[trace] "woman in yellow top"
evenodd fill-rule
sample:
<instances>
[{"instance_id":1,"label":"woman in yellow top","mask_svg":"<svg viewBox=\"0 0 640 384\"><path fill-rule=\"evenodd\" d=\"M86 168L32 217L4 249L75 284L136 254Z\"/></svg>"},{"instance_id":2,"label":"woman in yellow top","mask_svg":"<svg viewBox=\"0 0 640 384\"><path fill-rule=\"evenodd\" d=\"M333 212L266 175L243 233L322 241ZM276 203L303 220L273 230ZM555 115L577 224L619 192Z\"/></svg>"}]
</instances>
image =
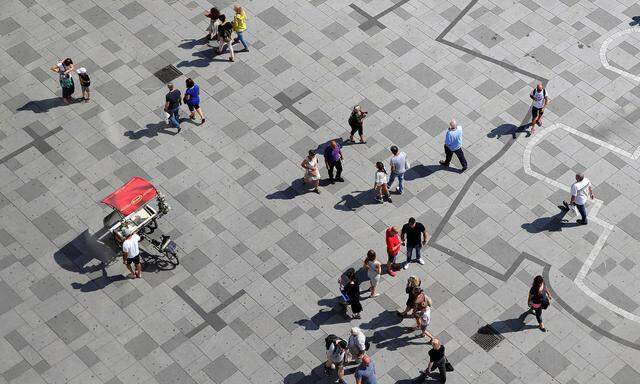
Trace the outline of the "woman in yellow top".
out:
<instances>
[{"instance_id":1,"label":"woman in yellow top","mask_svg":"<svg viewBox=\"0 0 640 384\"><path fill-rule=\"evenodd\" d=\"M233 29L237 35L237 40L241 42L244 48L244 51L247 52L249 51L248 44L243 35L246 30L246 14L242 6L236 5L234 7L235 15L232 23Z\"/></svg>"}]
</instances>

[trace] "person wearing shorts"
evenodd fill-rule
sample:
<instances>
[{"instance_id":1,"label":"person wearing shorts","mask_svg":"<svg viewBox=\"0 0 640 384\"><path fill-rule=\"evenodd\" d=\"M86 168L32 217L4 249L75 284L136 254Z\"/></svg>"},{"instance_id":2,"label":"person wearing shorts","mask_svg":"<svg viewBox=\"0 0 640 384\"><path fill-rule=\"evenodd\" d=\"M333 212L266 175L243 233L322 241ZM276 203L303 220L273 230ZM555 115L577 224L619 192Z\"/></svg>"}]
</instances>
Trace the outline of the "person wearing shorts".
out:
<instances>
[{"instance_id":1,"label":"person wearing shorts","mask_svg":"<svg viewBox=\"0 0 640 384\"><path fill-rule=\"evenodd\" d=\"M195 113L197 112L201 119L201 124L205 124L205 118L202 112L200 107L199 86L189 77L186 81L186 88L184 97L184 101L187 105L190 112L190 119L195 119Z\"/></svg>"},{"instance_id":2,"label":"person wearing shorts","mask_svg":"<svg viewBox=\"0 0 640 384\"><path fill-rule=\"evenodd\" d=\"M366 143L365 139L363 135L363 119L366 117L367 113L366 111L363 111L360 105L355 105L348 121L351 128L350 136L349 141L354 143L354 137L355 133L358 133L361 143Z\"/></svg>"},{"instance_id":3,"label":"person wearing shorts","mask_svg":"<svg viewBox=\"0 0 640 384\"><path fill-rule=\"evenodd\" d=\"M141 238L138 234L133 232L133 231L129 226L124 229L125 240L122 245L123 258L123 262L126 266L130 274L129 276L133 278L141 278L141 262L140 257L139 242ZM132 270L131 264L135 264L135 273L133 269Z\"/></svg>"},{"instance_id":4,"label":"person wearing shorts","mask_svg":"<svg viewBox=\"0 0 640 384\"><path fill-rule=\"evenodd\" d=\"M536 125L542 127L542 117L549 100L547 95L546 90L541 82L539 82L534 90L531 92L530 97L533 101L532 108L531 134L534 134L536 130Z\"/></svg>"}]
</instances>

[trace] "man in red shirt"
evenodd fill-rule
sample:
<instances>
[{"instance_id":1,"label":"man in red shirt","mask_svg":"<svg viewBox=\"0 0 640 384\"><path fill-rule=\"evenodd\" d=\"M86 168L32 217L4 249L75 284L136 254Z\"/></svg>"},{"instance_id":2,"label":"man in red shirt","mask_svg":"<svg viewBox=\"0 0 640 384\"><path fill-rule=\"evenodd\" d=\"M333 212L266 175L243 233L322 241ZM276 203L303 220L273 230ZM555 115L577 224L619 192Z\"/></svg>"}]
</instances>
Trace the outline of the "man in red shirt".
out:
<instances>
[{"instance_id":1,"label":"man in red shirt","mask_svg":"<svg viewBox=\"0 0 640 384\"><path fill-rule=\"evenodd\" d=\"M387 267L389 275L393 277L397 274L394 269L399 269L396 263L396 259L399 252L401 248L401 241L399 235L400 230L397 226L393 226L386 229L386 242L388 257Z\"/></svg>"}]
</instances>

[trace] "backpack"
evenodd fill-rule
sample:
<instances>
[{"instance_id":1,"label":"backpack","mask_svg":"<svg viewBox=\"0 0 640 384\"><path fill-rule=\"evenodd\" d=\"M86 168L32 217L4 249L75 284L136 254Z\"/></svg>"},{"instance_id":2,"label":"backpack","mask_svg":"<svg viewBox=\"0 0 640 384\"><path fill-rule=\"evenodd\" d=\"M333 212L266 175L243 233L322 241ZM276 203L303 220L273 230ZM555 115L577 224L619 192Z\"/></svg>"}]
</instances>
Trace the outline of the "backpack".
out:
<instances>
[{"instance_id":1,"label":"backpack","mask_svg":"<svg viewBox=\"0 0 640 384\"><path fill-rule=\"evenodd\" d=\"M325 337L325 349L328 351L331 345L331 344L335 343L336 340L338 340L338 336L334 334L330 334Z\"/></svg>"},{"instance_id":2,"label":"backpack","mask_svg":"<svg viewBox=\"0 0 640 384\"><path fill-rule=\"evenodd\" d=\"M221 33L224 42L230 42L231 40L232 31L231 28L229 28L225 27L222 31L222 35Z\"/></svg>"}]
</instances>

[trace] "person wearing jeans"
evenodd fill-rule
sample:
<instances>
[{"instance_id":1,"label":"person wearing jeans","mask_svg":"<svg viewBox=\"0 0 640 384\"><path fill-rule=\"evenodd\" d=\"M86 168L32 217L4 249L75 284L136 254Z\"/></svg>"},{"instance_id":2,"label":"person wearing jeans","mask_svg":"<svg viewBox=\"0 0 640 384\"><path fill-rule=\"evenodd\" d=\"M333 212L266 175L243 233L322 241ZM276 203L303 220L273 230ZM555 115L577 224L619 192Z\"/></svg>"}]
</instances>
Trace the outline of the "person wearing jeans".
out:
<instances>
[{"instance_id":1,"label":"person wearing jeans","mask_svg":"<svg viewBox=\"0 0 640 384\"><path fill-rule=\"evenodd\" d=\"M542 319L542 311L547 308L552 298L550 292L545 284L542 276L538 275L534 279L530 289L527 302L529 309L524 315L525 319L528 314L535 314L539 329L543 332L547 332Z\"/></svg>"},{"instance_id":2,"label":"person wearing jeans","mask_svg":"<svg viewBox=\"0 0 640 384\"><path fill-rule=\"evenodd\" d=\"M575 206L582 219L577 220L577 224L585 225L588 223L587 218L587 214L585 204L588 198L594 199L595 197L590 180L582 174L576 174L575 177L576 182L572 184L570 191L571 194L570 203L563 201L564 207L569 211L569 204Z\"/></svg>"},{"instance_id":3,"label":"person wearing jeans","mask_svg":"<svg viewBox=\"0 0 640 384\"><path fill-rule=\"evenodd\" d=\"M406 261L402 269L408 269L410 261L415 250L416 257L416 261L422 265L425 264L421 257L421 249L426 243L428 239L428 235L423 224L416 221L414 217L410 217L407 224L403 225L401 232L401 237L402 245L406 245Z\"/></svg>"},{"instance_id":4,"label":"person wearing jeans","mask_svg":"<svg viewBox=\"0 0 640 384\"><path fill-rule=\"evenodd\" d=\"M396 190L396 193L401 195L404 190L404 175L406 171L406 165L407 161L405 152L399 152L398 147L394 145L390 148L393 156L390 160L390 167L391 173L386 187L391 188L391 187L396 178L398 178L398 186Z\"/></svg>"},{"instance_id":5,"label":"person wearing jeans","mask_svg":"<svg viewBox=\"0 0 640 384\"><path fill-rule=\"evenodd\" d=\"M467 162L465 158L464 153L462 149L462 127L458 125L455 119L452 119L450 123L449 128L446 134L444 146L445 154L445 160L441 160L439 163L443 166L449 167L453 154L455 153L462 166L461 172L464 172L467 168Z\"/></svg>"},{"instance_id":6,"label":"person wearing jeans","mask_svg":"<svg viewBox=\"0 0 640 384\"><path fill-rule=\"evenodd\" d=\"M181 94L179 90L175 89L173 83L169 83L167 86L169 90L165 97L165 103L164 110L168 115L168 122L175 128L180 132L179 109L182 101L181 98Z\"/></svg>"},{"instance_id":7,"label":"person wearing jeans","mask_svg":"<svg viewBox=\"0 0 640 384\"><path fill-rule=\"evenodd\" d=\"M239 5L235 5L234 8L235 13L234 18L232 23L233 25L233 29L237 35L237 40L243 45L245 53L249 51L248 44L244 37L244 33L246 30L246 14L243 8Z\"/></svg>"}]
</instances>

